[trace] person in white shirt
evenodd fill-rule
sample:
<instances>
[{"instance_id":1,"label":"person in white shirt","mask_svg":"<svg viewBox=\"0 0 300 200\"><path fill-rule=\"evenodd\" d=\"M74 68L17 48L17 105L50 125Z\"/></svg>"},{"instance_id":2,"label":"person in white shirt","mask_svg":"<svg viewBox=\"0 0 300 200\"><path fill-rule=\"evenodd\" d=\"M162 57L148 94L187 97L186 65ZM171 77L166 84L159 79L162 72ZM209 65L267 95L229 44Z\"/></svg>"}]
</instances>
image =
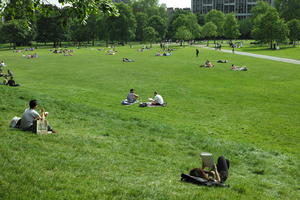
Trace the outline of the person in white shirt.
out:
<instances>
[{"instance_id":1,"label":"person in white shirt","mask_svg":"<svg viewBox=\"0 0 300 200\"><path fill-rule=\"evenodd\" d=\"M164 100L163 100L162 96L155 91L154 93L154 97L152 101L151 102L152 105L163 105L164 104Z\"/></svg>"},{"instance_id":2,"label":"person in white shirt","mask_svg":"<svg viewBox=\"0 0 300 200\"><path fill-rule=\"evenodd\" d=\"M33 131L33 124L35 120L37 120L42 119L42 118L36 110L37 106L38 108L37 100L31 100L29 103L29 108L26 109L23 114L21 118L20 125L20 127L18 127L24 131ZM51 126L48 125L48 131L52 131L50 132L55 133L57 132L53 130ZM46 117L47 115L47 113L44 113L44 111L42 108L42 114L43 112Z\"/></svg>"}]
</instances>

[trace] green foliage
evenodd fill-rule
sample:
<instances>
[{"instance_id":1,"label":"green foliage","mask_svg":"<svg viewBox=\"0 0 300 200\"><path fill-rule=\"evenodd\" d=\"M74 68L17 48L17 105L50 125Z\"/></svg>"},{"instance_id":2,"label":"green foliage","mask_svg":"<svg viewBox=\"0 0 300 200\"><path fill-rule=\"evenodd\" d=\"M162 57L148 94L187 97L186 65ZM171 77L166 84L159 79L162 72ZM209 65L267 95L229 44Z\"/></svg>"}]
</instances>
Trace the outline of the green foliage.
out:
<instances>
[{"instance_id":1,"label":"green foliage","mask_svg":"<svg viewBox=\"0 0 300 200\"><path fill-rule=\"evenodd\" d=\"M292 42L293 41L295 47L295 45L297 40L300 40L300 20L294 19L292 20L287 23L289 30L289 38Z\"/></svg>"},{"instance_id":2,"label":"green foliage","mask_svg":"<svg viewBox=\"0 0 300 200\"><path fill-rule=\"evenodd\" d=\"M264 1L258 1L256 5L257 6L254 6L251 10L251 12L252 16L251 14L252 21L256 21L254 20L259 16L264 14L269 11L273 9L273 7L268 3Z\"/></svg>"},{"instance_id":3,"label":"green foliage","mask_svg":"<svg viewBox=\"0 0 300 200\"><path fill-rule=\"evenodd\" d=\"M193 34L184 26L182 26L178 28L175 35L175 38L179 40L185 41L193 39Z\"/></svg>"},{"instance_id":4,"label":"green foliage","mask_svg":"<svg viewBox=\"0 0 300 200\"><path fill-rule=\"evenodd\" d=\"M197 17L196 15L191 13L186 13L188 14L182 14L178 15L174 21L173 20L171 27L172 25L172 30L175 30L175 35L179 28L184 26L191 34L192 32L192 37L195 38L200 38L201 36L201 28L197 21Z\"/></svg>"},{"instance_id":5,"label":"green foliage","mask_svg":"<svg viewBox=\"0 0 300 200\"><path fill-rule=\"evenodd\" d=\"M113 41L117 41L126 42L131 40L135 38L136 24L135 16L133 14L131 7L130 7L122 2L123 3L117 3L116 5L119 11L120 15L118 16L109 16L105 23L108 23L104 26L108 26L109 35L109 39Z\"/></svg>"},{"instance_id":6,"label":"green foliage","mask_svg":"<svg viewBox=\"0 0 300 200\"><path fill-rule=\"evenodd\" d=\"M250 37L251 39L251 31L253 27L252 21L251 18L246 18L248 19L242 19L238 21L239 25L239 29L241 34L241 37L249 39Z\"/></svg>"},{"instance_id":7,"label":"green foliage","mask_svg":"<svg viewBox=\"0 0 300 200\"><path fill-rule=\"evenodd\" d=\"M241 35L239 29L239 25L234 13L231 13L226 15L224 25L224 36L229 39L236 39Z\"/></svg>"},{"instance_id":8,"label":"green foliage","mask_svg":"<svg viewBox=\"0 0 300 200\"><path fill-rule=\"evenodd\" d=\"M216 37L218 33L217 32L217 26L212 22L207 22L203 27L202 32L203 36L207 38L211 38Z\"/></svg>"},{"instance_id":9,"label":"green foliage","mask_svg":"<svg viewBox=\"0 0 300 200\"><path fill-rule=\"evenodd\" d=\"M149 42L151 43L149 44L151 44L159 39L159 33L152 27L146 27L143 29L144 41Z\"/></svg>"},{"instance_id":10,"label":"green foliage","mask_svg":"<svg viewBox=\"0 0 300 200\"><path fill-rule=\"evenodd\" d=\"M14 45L14 49L17 45L18 44L23 44L23 45L28 43L32 40L34 36L34 32L33 30L28 23L28 21L24 20L10 20L10 21L3 24L1 28L2 39L7 42L15 44Z\"/></svg>"},{"instance_id":11,"label":"green foliage","mask_svg":"<svg viewBox=\"0 0 300 200\"><path fill-rule=\"evenodd\" d=\"M300 20L300 1L298 0L275 0L275 6L280 14L280 16L286 20L286 21L290 21L291 20L296 19Z\"/></svg>"},{"instance_id":12,"label":"green foliage","mask_svg":"<svg viewBox=\"0 0 300 200\"><path fill-rule=\"evenodd\" d=\"M141 41L143 41L143 29L147 26L148 22L148 18L147 14L141 12L137 12L139 13L136 13L135 17L136 17L137 28L136 29L136 40Z\"/></svg>"},{"instance_id":13,"label":"green foliage","mask_svg":"<svg viewBox=\"0 0 300 200\"><path fill-rule=\"evenodd\" d=\"M219 36L219 37L224 35L224 27L225 17L224 13L218 10L214 10L214 9L210 11L205 15L205 23L212 22L217 26L217 36Z\"/></svg>"},{"instance_id":14,"label":"green foliage","mask_svg":"<svg viewBox=\"0 0 300 200\"><path fill-rule=\"evenodd\" d=\"M254 39L259 40L265 42L269 42L271 49L274 40L278 41L282 41L286 39L288 35L289 31L287 26L284 21L284 20L280 19L278 13L275 9L270 9L268 12L263 15L258 16L255 21L253 31L252 29L252 34L254 38Z\"/></svg>"},{"instance_id":15,"label":"green foliage","mask_svg":"<svg viewBox=\"0 0 300 200\"><path fill-rule=\"evenodd\" d=\"M159 36L162 41L165 37L167 29L167 24L165 20L161 17L157 15L153 15L155 16L150 17L148 21L148 26L149 26L155 29L155 30L159 35Z\"/></svg>"}]
</instances>

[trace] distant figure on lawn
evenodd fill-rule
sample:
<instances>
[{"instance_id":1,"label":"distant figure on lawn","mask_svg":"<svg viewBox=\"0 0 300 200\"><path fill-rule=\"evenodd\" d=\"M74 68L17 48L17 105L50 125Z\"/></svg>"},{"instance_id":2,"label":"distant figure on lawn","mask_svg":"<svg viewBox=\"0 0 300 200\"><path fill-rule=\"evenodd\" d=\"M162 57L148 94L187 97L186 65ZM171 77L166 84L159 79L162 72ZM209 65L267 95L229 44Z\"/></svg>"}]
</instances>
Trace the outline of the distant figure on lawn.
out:
<instances>
[{"instance_id":1,"label":"distant figure on lawn","mask_svg":"<svg viewBox=\"0 0 300 200\"><path fill-rule=\"evenodd\" d=\"M0 67L5 67L7 65L3 62L5 61L1 61L0 63Z\"/></svg>"},{"instance_id":2,"label":"distant figure on lawn","mask_svg":"<svg viewBox=\"0 0 300 200\"><path fill-rule=\"evenodd\" d=\"M228 60L218 60L217 63L228 63Z\"/></svg>"},{"instance_id":3,"label":"distant figure on lawn","mask_svg":"<svg viewBox=\"0 0 300 200\"><path fill-rule=\"evenodd\" d=\"M200 65L200 67L209 68L215 67L214 66L209 60L205 60L207 61L202 65Z\"/></svg>"},{"instance_id":4,"label":"distant figure on lawn","mask_svg":"<svg viewBox=\"0 0 300 200\"><path fill-rule=\"evenodd\" d=\"M196 49L196 54L197 58L199 55L199 51L200 50Z\"/></svg>"},{"instance_id":5,"label":"distant figure on lawn","mask_svg":"<svg viewBox=\"0 0 300 200\"><path fill-rule=\"evenodd\" d=\"M248 71L247 67L245 66L241 66L243 67L236 66L233 64L232 63L231 70L234 71Z\"/></svg>"},{"instance_id":6,"label":"distant figure on lawn","mask_svg":"<svg viewBox=\"0 0 300 200\"><path fill-rule=\"evenodd\" d=\"M129 103L134 103L136 100L137 102L137 100L139 97L140 96L136 94L134 89L130 89L130 91L127 96L127 98L126 98Z\"/></svg>"},{"instance_id":7,"label":"distant figure on lawn","mask_svg":"<svg viewBox=\"0 0 300 200\"><path fill-rule=\"evenodd\" d=\"M151 101L151 105L161 105L161 107L164 103L163 97L155 91L154 94L154 98L153 99L151 98L148 99Z\"/></svg>"},{"instance_id":8,"label":"distant figure on lawn","mask_svg":"<svg viewBox=\"0 0 300 200\"><path fill-rule=\"evenodd\" d=\"M14 87L20 86L20 84L16 84L16 83L11 75L10 80L8 80L6 85Z\"/></svg>"},{"instance_id":9,"label":"distant figure on lawn","mask_svg":"<svg viewBox=\"0 0 300 200\"><path fill-rule=\"evenodd\" d=\"M123 62L135 62L132 60L127 58L123 58Z\"/></svg>"},{"instance_id":10,"label":"distant figure on lawn","mask_svg":"<svg viewBox=\"0 0 300 200\"><path fill-rule=\"evenodd\" d=\"M21 121L17 123L20 124L19 128L24 131L33 131L34 127L34 121L42 119L41 115L39 115L39 114L36 110L38 106L37 100L31 100L29 103L29 108L26 109L23 114L21 118ZM51 131L52 133L56 133L56 130L55 132L49 124L48 126L48 131ZM49 114L46 112L44 112L44 109L41 109L42 115L46 117Z\"/></svg>"}]
</instances>

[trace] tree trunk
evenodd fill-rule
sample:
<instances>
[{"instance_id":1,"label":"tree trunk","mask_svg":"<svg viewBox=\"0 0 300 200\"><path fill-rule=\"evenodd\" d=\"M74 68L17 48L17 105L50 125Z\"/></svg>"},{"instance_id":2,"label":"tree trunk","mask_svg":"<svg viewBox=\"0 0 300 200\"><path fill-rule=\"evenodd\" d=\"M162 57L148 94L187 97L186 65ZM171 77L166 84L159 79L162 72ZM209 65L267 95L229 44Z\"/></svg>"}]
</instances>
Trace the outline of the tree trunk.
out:
<instances>
[{"instance_id":1,"label":"tree trunk","mask_svg":"<svg viewBox=\"0 0 300 200\"><path fill-rule=\"evenodd\" d=\"M207 40L207 48L209 45L209 40Z\"/></svg>"},{"instance_id":2,"label":"tree trunk","mask_svg":"<svg viewBox=\"0 0 300 200\"><path fill-rule=\"evenodd\" d=\"M272 50L273 46L273 41L271 39L270 43L270 47Z\"/></svg>"}]
</instances>

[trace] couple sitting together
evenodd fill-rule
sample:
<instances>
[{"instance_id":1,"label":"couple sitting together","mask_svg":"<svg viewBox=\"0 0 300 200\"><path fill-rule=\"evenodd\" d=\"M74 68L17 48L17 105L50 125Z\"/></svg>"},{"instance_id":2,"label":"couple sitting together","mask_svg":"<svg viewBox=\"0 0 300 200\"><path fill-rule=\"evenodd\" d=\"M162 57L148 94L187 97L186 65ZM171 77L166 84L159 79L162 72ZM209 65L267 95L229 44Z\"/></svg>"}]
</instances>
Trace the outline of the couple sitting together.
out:
<instances>
[{"instance_id":1,"label":"couple sitting together","mask_svg":"<svg viewBox=\"0 0 300 200\"><path fill-rule=\"evenodd\" d=\"M130 90L129 94L128 94L126 99L121 102L123 106L124 105L131 105L138 102L139 95L136 94L134 89L130 89ZM151 98L149 98L149 101L151 102L144 103L145 105L156 106L163 106L165 103L161 95L159 94L158 94L155 90L153 99Z\"/></svg>"},{"instance_id":2,"label":"couple sitting together","mask_svg":"<svg viewBox=\"0 0 300 200\"><path fill-rule=\"evenodd\" d=\"M209 60L205 60L207 61L202 65L200 65L200 67L209 68L215 67L214 66Z\"/></svg>"}]
</instances>

